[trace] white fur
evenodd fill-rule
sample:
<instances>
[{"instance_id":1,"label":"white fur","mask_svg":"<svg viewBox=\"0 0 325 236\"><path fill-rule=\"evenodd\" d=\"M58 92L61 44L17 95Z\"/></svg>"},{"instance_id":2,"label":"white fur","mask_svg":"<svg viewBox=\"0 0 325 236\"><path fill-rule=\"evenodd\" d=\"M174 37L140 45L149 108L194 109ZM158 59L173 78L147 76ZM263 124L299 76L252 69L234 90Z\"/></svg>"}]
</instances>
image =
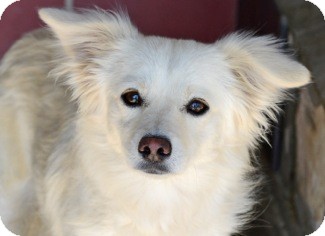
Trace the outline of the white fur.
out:
<instances>
[{"instance_id":1,"label":"white fur","mask_svg":"<svg viewBox=\"0 0 325 236\"><path fill-rule=\"evenodd\" d=\"M274 119L278 104L284 97L284 89L302 86L309 82L309 73L306 68L282 53L277 41L271 37L254 37L242 34L233 34L213 44L204 44L189 40L179 40L141 35L125 14L104 12L100 10L75 13L54 9L41 9L40 16L51 30L41 30L28 35L14 45L2 60L0 71L0 180L1 193L0 213L8 227L18 234L31 236L44 235L56 236L151 235L229 235L240 230L249 218L254 199L253 191L259 180L249 176L254 170L251 164L249 153L268 128L268 117ZM171 140L173 153L165 162L171 173L163 175L148 174L134 168L142 161L137 149L140 138L149 133L167 136ZM137 89L145 100L146 105L138 108L128 108L121 100L120 95L128 88ZM183 107L194 97L202 98L208 102L210 110L202 116L192 117Z\"/></svg>"}]
</instances>

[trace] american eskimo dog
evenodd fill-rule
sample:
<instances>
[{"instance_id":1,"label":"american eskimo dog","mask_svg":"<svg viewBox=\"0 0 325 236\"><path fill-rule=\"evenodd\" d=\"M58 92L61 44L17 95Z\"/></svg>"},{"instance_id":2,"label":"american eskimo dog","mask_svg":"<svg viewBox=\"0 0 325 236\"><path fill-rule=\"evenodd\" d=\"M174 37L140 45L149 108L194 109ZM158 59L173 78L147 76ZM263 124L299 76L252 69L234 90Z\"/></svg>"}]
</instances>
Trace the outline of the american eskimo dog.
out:
<instances>
[{"instance_id":1,"label":"american eskimo dog","mask_svg":"<svg viewBox=\"0 0 325 236\"><path fill-rule=\"evenodd\" d=\"M2 60L0 70L0 172L1 202L0 213L8 228L19 235L36 236L170 235L210 235L225 236L240 230L249 217L254 200L253 190L258 181L249 177L254 169L249 155L268 128L268 118L274 119L278 109L277 104L284 99L286 89L302 86L309 82L310 74L306 68L281 51L281 43L269 36L255 37L245 34L232 34L212 44L205 44L189 40L180 40L142 35L132 24L126 14L93 10L77 13L54 9L40 9L39 16L49 27L26 35L12 47Z\"/></svg>"}]
</instances>

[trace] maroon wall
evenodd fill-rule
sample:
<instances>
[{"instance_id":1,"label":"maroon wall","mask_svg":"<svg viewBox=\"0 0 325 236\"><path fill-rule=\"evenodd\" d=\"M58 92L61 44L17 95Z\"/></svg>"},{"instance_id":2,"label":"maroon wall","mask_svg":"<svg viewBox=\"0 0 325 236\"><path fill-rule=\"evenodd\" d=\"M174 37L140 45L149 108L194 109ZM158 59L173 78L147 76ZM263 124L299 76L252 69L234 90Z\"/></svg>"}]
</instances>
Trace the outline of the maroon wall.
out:
<instances>
[{"instance_id":1,"label":"maroon wall","mask_svg":"<svg viewBox=\"0 0 325 236\"><path fill-rule=\"evenodd\" d=\"M119 3L127 8L130 16L133 21L143 33L179 38L187 38L194 39L205 42L212 42L221 36L235 30L236 26L237 4L237 0L176 0L132 0L118 0ZM88 8L94 5L98 5L105 9L112 9L116 5L114 0L104 2L99 0L90 2L86 0L80 0L75 3L75 7Z\"/></svg>"},{"instance_id":2,"label":"maroon wall","mask_svg":"<svg viewBox=\"0 0 325 236\"><path fill-rule=\"evenodd\" d=\"M36 28L40 27L42 24L37 15L37 9L43 7L51 6L52 7L64 7L64 0L21 0L14 3L7 8L3 14L1 18L0 25L0 59L3 54L12 44L16 40L21 37L24 33Z\"/></svg>"},{"instance_id":3,"label":"maroon wall","mask_svg":"<svg viewBox=\"0 0 325 236\"><path fill-rule=\"evenodd\" d=\"M224 35L236 29L236 21L238 0L154 0L97 0L93 1L85 0L74 0L74 7L81 8L91 8L95 5L105 9L114 9L117 3L128 11L132 20L143 33L179 38L186 38L198 40L204 42L211 42ZM64 0L21 0L8 7L2 16L0 23L0 58L6 50L7 51L14 41L21 37L24 33L43 25L37 16L37 9L43 7L64 7Z\"/></svg>"}]
</instances>

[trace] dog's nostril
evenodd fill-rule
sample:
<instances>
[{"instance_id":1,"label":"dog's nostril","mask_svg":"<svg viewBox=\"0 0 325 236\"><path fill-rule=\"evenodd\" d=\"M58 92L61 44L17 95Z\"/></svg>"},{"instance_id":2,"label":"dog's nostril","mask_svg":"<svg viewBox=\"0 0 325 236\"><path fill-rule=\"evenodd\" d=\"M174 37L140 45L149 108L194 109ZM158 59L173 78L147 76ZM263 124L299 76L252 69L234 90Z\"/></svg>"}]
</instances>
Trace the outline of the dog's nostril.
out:
<instances>
[{"instance_id":1,"label":"dog's nostril","mask_svg":"<svg viewBox=\"0 0 325 236\"><path fill-rule=\"evenodd\" d=\"M167 151L165 154L165 150L163 148L159 148L157 151L157 154L162 156L169 155L169 154Z\"/></svg>"},{"instance_id":2,"label":"dog's nostril","mask_svg":"<svg viewBox=\"0 0 325 236\"><path fill-rule=\"evenodd\" d=\"M171 153L172 149L170 141L166 138L161 137L157 136L148 136L142 138L139 143L138 150L141 155L147 160L153 162L160 162L167 158Z\"/></svg>"},{"instance_id":3,"label":"dog's nostril","mask_svg":"<svg viewBox=\"0 0 325 236\"><path fill-rule=\"evenodd\" d=\"M150 155L151 153L151 151L149 147L147 146L145 146L142 152L140 151L144 157L146 157Z\"/></svg>"}]
</instances>

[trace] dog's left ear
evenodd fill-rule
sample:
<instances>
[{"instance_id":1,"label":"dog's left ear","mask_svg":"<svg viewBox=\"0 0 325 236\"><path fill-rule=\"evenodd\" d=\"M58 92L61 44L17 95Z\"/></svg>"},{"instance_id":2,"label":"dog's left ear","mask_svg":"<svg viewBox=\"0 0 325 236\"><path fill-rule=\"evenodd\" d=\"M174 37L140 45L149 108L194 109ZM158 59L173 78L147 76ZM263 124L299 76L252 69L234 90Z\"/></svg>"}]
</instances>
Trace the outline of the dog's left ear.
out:
<instances>
[{"instance_id":1,"label":"dog's left ear","mask_svg":"<svg viewBox=\"0 0 325 236\"><path fill-rule=\"evenodd\" d=\"M80 13L71 12L64 10L52 8L44 8L39 10L39 16L51 29L59 40L65 51L68 56L72 56L80 58L91 57L97 56L101 53L113 48L120 39L137 35L138 33L137 29L133 26L127 14L120 12L106 12L100 9L94 10L86 10Z\"/></svg>"},{"instance_id":2,"label":"dog's left ear","mask_svg":"<svg viewBox=\"0 0 325 236\"><path fill-rule=\"evenodd\" d=\"M283 45L280 41L271 36L252 37L244 34L232 34L216 43L226 55L226 60L228 61L232 71L241 78L252 84L265 84L279 88L293 88L302 86L310 82L310 73L305 67L283 52L281 48Z\"/></svg>"},{"instance_id":3,"label":"dog's left ear","mask_svg":"<svg viewBox=\"0 0 325 236\"><path fill-rule=\"evenodd\" d=\"M283 52L281 43L271 36L253 37L247 35L233 34L215 43L223 53L226 61L235 79L235 93L238 100L238 106L235 111L237 119L236 124L241 124L241 128L248 129L249 135L255 139L259 137L264 137L265 131L268 127L268 117L275 119L275 113L278 109L277 104L285 98L285 89L300 87L310 82L310 73L305 67Z\"/></svg>"}]
</instances>

